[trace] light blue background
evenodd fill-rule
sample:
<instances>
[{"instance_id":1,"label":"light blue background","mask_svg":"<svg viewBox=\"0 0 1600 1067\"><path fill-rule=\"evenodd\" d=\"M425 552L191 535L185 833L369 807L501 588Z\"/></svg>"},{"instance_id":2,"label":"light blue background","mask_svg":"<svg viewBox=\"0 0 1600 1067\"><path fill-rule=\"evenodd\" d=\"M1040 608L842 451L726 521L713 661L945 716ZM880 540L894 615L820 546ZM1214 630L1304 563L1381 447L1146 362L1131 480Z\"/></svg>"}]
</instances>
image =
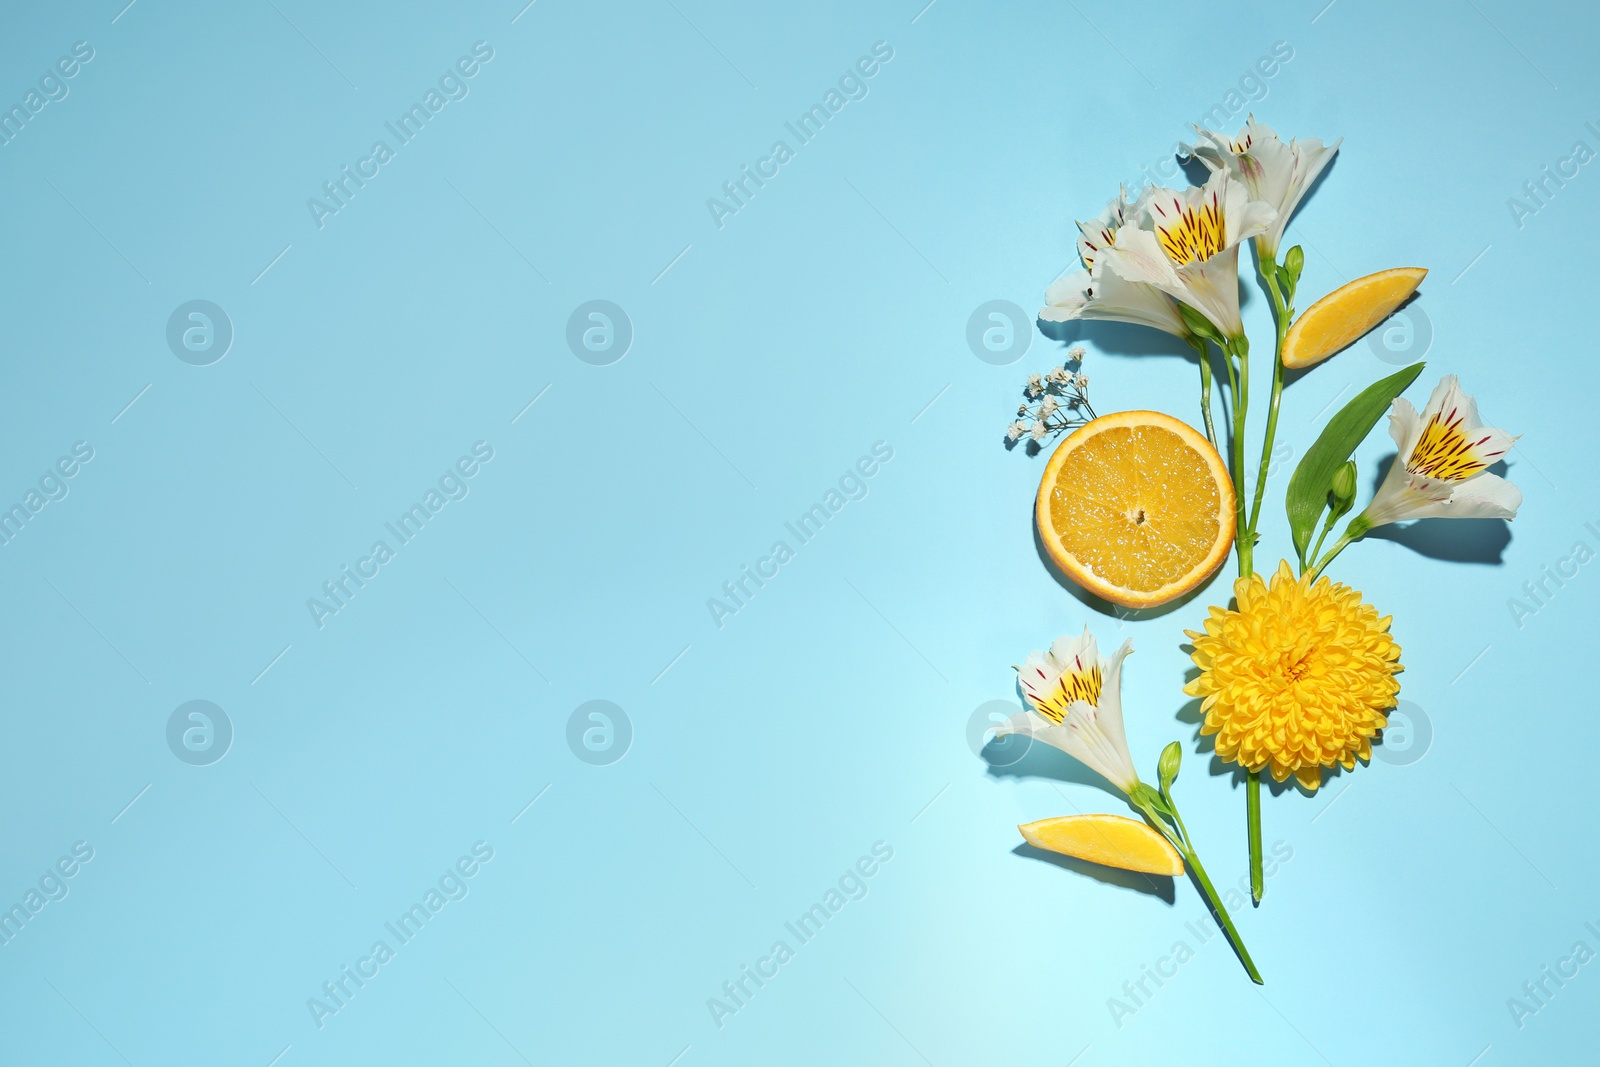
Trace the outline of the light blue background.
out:
<instances>
[{"instance_id":1,"label":"light blue background","mask_svg":"<svg viewBox=\"0 0 1600 1067\"><path fill-rule=\"evenodd\" d=\"M1518 626L1506 602L1600 526L1593 447L1597 176L1589 165L1519 227L1506 202L1600 123L1592 9L1486 0L1430 3L835 3L761 8L705 0L426 4L102 1L7 11L0 39L0 101L11 104L80 39L96 56L0 155L5 218L0 498L10 504L80 439L95 457L0 555L6 691L0 903L10 904L80 839L95 856L0 954L1 1061L87 1064L1109 1064L1161 1059L1501 1065L1591 1058L1600 965L1588 965L1519 1029L1506 1002L1600 923L1592 842L1594 563ZM1018 821L1123 806L1055 760L995 774L966 745L967 720L984 701L1016 698L1010 663L1089 621L1106 645L1133 636L1125 682L1130 738L1142 768L1174 737L1190 755L1177 792L1218 883L1245 874L1241 791L1198 751L1184 707L1182 637L1227 584L1167 615L1125 623L1090 610L1054 579L1034 548L1029 509L1043 460L1001 448L1023 378L1059 360L1063 346L1039 335L1011 367L980 362L964 341L972 309L999 298L1029 309L1072 254L1073 223L1167 152L1281 40L1294 52L1249 105L1286 134L1346 138L1340 158L1291 231L1308 249L1302 304L1352 276L1403 263L1430 267L1420 303L1435 331L1417 403L1441 372L1459 372L1491 422L1524 435L1508 469L1527 497L1502 554L1492 531L1430 532L1431 556L1386 539L1352 548L1337 569L1388 613L1405 651L1404 693L1433 723L1431 750L1267 801L1266 838L1292 850L1259 908L1234 913L1269 984L1258 992L1217 937L1119 1027L1106 1002L1167 953L1204 909L1187 881L1174 900L1015 853ZM479 440L495 459L320 631L305 604ZM478 840L495 858L321 1030L305 1005ZM495 58L321 230L305 205L480 39ZM705 606L879 440L894 450L868 487L719 630ZM894 58L720 230L705 204L881 40ZM894 858L720 1030L705 1006L879 840ZM1087 367L1100 411L1148 406L1194 417L1192 365L1093 346ZM1282 435L1298 456L1330 402L1392 369L1361 344L1294 384ZM570 312L597 297L625 307L637 334L624 360L603 368L580 362L563 340ZM236 334L226 358L203 368L175 359L163 336L173 308L198 297L225 307ZM237 735L220 763L190 767L166 747L167 716L193 698L224 707ZM625 759L590 767L567 748L567 716L590 698L617 702L635 730ZM1279 472L1263 554L1283 551ZM1246 321L1266 347L1267 302L1252 292ZM1389 442L1377 436L1359 451L1367 485Z\"/></svg>"}]
</instances>

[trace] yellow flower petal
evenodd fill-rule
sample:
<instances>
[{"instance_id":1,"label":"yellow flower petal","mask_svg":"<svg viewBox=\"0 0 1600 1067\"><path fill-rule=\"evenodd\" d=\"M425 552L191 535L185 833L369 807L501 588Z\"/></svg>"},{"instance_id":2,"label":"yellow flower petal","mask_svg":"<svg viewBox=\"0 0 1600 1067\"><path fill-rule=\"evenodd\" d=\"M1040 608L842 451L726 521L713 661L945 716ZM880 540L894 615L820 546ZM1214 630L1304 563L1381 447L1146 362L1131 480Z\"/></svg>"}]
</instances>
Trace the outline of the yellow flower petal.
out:
<instances>
[{"instance_id":1,"label":"yellow flower petal","mask_svg":"<svg viewBox=\"0 0 1600 1067\"><path fill-rule=\"evenodd\" d=\"M1187 695L1203 697L1202 734L1214 736L1218 756L1252 770L1268 769L1278 782L1292 774L1308 790L1319 788L1324 768L1353 768L1357 760L1370 759L1372 737L1387 724L1384 712L1394 706L1399 689L1400 649L1388 632L1390 619L1363 602L1358 592L1324 577L1313 582L1296 577L1285 560L1269 580L1258 574L1235 582L1237 610L1214 609L1204 635L1190 635L1195 647L1191 657L1202 673L1184 688Z\"/></svg>"}]
</instances>

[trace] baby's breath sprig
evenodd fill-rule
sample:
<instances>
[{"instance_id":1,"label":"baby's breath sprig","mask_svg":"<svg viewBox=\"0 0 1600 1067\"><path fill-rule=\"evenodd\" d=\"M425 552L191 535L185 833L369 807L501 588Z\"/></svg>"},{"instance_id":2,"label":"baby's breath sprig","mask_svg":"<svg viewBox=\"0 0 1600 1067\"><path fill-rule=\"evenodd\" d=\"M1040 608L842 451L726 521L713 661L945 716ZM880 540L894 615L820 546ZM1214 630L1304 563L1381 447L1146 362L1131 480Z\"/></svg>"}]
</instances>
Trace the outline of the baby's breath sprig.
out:
<instances>
[{"instance_id":1,"label":"baby's breath sprig","mask_svg":"<svg viewBox=\"0 0 1600 1067\"><path fill-rule=\"evenodd\" d=\"M1086 351L1081 345L1068 349L1066 362L1042 375L1036 373L1029 376L1023 393L1029 402L1018 407L1017 419L1008 426L1006 434L1008 449L1027 437L1029 454L1039 453L1045 440L1089 421L1097 417L1086 394L1090 378L1081 372Z\"/></svg>"}]
</instances>

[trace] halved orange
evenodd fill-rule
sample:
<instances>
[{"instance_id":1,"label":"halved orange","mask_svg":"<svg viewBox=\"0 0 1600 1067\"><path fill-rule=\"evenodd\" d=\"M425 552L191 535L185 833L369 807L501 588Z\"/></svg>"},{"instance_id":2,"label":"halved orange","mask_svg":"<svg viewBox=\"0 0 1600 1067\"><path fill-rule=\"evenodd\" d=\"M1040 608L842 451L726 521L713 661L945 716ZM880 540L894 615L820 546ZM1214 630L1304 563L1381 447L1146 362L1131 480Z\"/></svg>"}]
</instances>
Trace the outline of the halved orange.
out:
<instances>
[{"instance_id":1,"label":"halved orange","mask_svg":"<svg viewBox=\"0 0 1600 1067\"><path fill-rule=\"evenodd\" d=\"M1017 827L1026 841L1036 847L1090 862L1142 873L1179 876L1185 872L1181 856L1167 839L1144 822L1122 816L1106 814L1090 814L1048 818Z\"/></svg>"},{"instance_id":2,"label":"halved orange","mask_svg":"<svg viewBox=\"0 0 1600 1067\"><path fill-rule=\"evenodd\" d=\"M1236 521L1234 488L1222 458L1204 436L1185 423L1161 412L1137 410L1098 417L1064 438L1046 466L1036 503L1036 520L1044 548L1058 567L1079 585L1110 602L1130 608L1155 607L1193 590L1221 565L1234 541Z\"/></svg>"},{"instance_id":3,"label":"halved orange","mask_svg":"<svg viewBox=\"0 0 1600 1067\"><path fill-rule=\"evenodd\" d=\"M1359 278L1329 293L1311 305L1291 326L1286 336L1282 354L1283 366L1293 369L1312 366L1345 348L1385 320L1413 294L1428 272L1425 268L1393 268Z\"/></svg>"}]
</instances>

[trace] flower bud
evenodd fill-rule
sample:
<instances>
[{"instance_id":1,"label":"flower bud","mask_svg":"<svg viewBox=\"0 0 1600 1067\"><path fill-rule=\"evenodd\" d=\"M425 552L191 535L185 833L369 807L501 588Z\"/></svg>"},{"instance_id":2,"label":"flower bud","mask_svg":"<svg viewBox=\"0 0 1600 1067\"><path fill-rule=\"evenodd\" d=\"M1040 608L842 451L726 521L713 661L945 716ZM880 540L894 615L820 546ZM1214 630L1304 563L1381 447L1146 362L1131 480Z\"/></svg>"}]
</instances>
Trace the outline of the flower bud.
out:
<instances>
[{"instance_id":1,"label":"flower bud","mask_svg":"<svg viewBox=\"0 0 1600 1067\"><path fill-rule=\"evenodd\" d=\"M1289 273L1292 285L1297 283L1302 271L1304 263L1304 255L1301 246L1295 245L1289 249L1284 258L1284 267Z\"/></svg>"},{"instance_id":2,"label":"flower bud","mask_svg":"<svg viewBox=\"0 0 1600 1067\"><path fill-rule=\"evenodd\" d=\"M1335 517L1341 516L1351 509L1357 490L1357 464L1352 460L1347 460L1334 474L1330 491L1330 501Z\"/></svg>"},{"instance_id":3,"label":"flower bud","mask_svg":"<svg viewBox=\"0 0 1600 1067\"><path fill-rule=\"evenodd\" d=\"M1166 792L1178 775L1182 756L1182 749L1180 743L1175 741L1168 744L1163 750L1158 762L1158 774L1162 792Z\"/></svg>"}]
</instances>

